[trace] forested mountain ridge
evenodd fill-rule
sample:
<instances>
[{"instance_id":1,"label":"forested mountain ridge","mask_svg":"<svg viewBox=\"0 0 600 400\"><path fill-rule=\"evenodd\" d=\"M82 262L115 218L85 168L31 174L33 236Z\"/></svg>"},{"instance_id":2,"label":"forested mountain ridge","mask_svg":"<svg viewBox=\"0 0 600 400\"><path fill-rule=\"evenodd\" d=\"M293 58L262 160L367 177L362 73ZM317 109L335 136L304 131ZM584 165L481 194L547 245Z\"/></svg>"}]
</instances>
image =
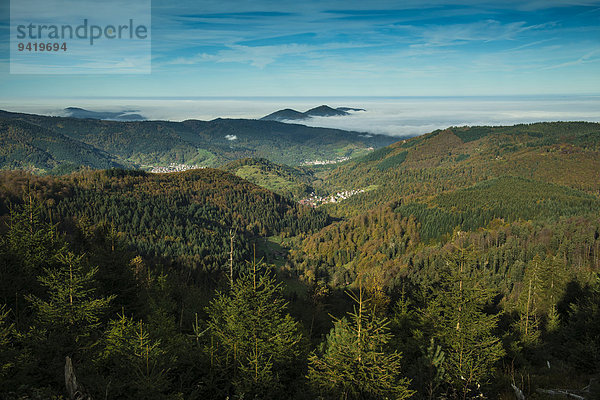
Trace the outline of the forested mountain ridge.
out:
<instances>
[{"instance_id":1,"label":"forested mountain ridge","mask_svg":"<svg viewBox=\"0 0 600 400\"><path fill-rule=\"evenodd\" d=\"M261 120L283 121L292 120L299 120L308 119L312 117L320 117L343 116L349 115L349 111L364 111L366 110L346 107L332 108L326 105L322 105L303 112L299 112L292 109L287 109L279 110L261 118Z\"/></svg>"},{"instance_id":2,"label":"forested mountain ridge","mask_svg":"<svg viewBox=\"0 0 600 400\"><path fill-rule=\"evenodd\" d=\"M0 123L0 165L5 169L26 169L33 168L38 171L52 170L57 171L63 170L68 171L69 167L75 167L81 165L85 165L92 168L100 169L120 166L119 162L111 155L94 147L26 121L10 121L3 119Z\"/></svg>"},{"instance_id":3,"label":"forested mountain ridge","mask_svg":"<svg viewBox=\"0 0 600 400\"><path fill-rule=\"evenodd\" d=\"M432 308L441 305L432 296L461 265L470 265L482 291L491 290L496 299L488 304L488 316L502 316L498 323L504 335L507 362L515 363L503 373L515 380L527 373L533 383L516 385L525 388L531 398L547 398L535 393L535 388L561 387L572 390L600 372L599 365L586 353L585 348L598 349L597 330L586 325L593 335L573 330L582 320L592 321L577 313L580 296L590 288L596 294L600 267L600 123L542 123L509 127L474 127L452 128L401 141L334 169L324 181L330 191L370 187L366 192L324 207L342 220L298 241L290 253L290 263L302 280L320 286L354 288L367 280L372 287L400 295L395 312L399 322L397 334L405 355L414 352L426 325L421 325ZM414 358L427 357L434 372L435 346L433 341L414 353ZM416 373L410 377L436 392L435 376ZM420 320L409 335L402 332L408 322ZM456 264L457 253L466 258ZM497 384L502 382L501 373L494 379ZM560 340L570 344L558 346Z\"/></svg>"},{"instance_id":4,"label":"forested mountain ridge","mask_svg":"<svg viewBox=\"0 0 600 400\"><path fill-rule=\"evenodd\" d=\"M411 254L409 243L434 246L449 241L456 231L476 232L498 223L505 225L527 221L552 225L560 220L579 216L595 219L600 209L600 123L562 123L558 122L504 127L469 127L451 128L398 142L332 170L325 181L325 187L344 189L373 188L343 201L325 206L332 214L346 219L306 238L293 254L300 266L312 265L310 278L319 271L331 282L353 282L360 270L385 270L386 277L381 284L391 284L393 266L398 264L398 254ZM402 227L392 239L385 230L398 225ZM597 268L597 261L591 261L590 268ZM417 253L423 250L417 247L412 248Z\"/></svg>"},{"instance_id":5,"label":"forested mountain ridge","mask_svg":"<svg viewBox=\"0 0 600 400\"><path fill-rule=\"evenodd\" d=\"M49 141L65 141L65 136L74 144L105 156L116 164L141 167L168 165L173 163L214 167L236 159L248 157L263 157L279 163L298 165L306 161L327 160L368 153L370 148L376 148L390 144L394 139L381 135L371 135L326 128L316 128L273 121L218 119L211 121L188 120L181 122L153 121L109 121L60 117L49 117L0 111L0 140L6 141L16 130L23 139L34 136L34 132L43 130ZM55 165L23 153L22 148L9 141L3 150L2 168L6 169L13 165L22 168L35 168L48 170ZM58 149L45 148L58 166L70 163L73 167L88 166L94 168L102 167L97 161L79 157L70 157L62 151L63 159L57 156ZM30 140L24 144L31 147Z\"/></svg>"},{"instance_id":6,"label":"forested mountain ridge","mask_svg":"<svg viewBox=\"0 0 600 400\"><path fill-rule=\"evenodd\" d=\"M513 176L566 186L594 194L600 194L600 124L580 122L556 122L500 127L455 127L400 141L356 160L351 161L331 172L324 184L329 191L353 189L375 186L376 188L336 206L335 214L343 215L363 212L378 204L391 201L421 199L444 192L467 187L492 178L504 176Z\"/></svg>"}]
</instances>

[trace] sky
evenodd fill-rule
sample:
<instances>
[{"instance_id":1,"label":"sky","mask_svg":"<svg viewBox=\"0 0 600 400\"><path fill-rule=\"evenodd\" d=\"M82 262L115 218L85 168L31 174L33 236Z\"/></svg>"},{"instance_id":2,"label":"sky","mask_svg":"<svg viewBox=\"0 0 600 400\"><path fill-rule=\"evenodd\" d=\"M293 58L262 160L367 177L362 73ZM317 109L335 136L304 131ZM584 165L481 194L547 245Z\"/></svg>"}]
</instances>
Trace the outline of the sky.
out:
<instances>
[{"instance_id":1,"label":"sky","mask_svg":"<svg viewBox=\"0 0 600 400\"><path fill-rule=\"evenodd\" d=\"M451 1L425 0L382 1L324 0L289 1L153 0L151 11L151 72L142 74L94 74L94 69L82 74L10 74L10 9L8 0L0 0L0 100L4 103L20 100L50 101L62 98L149 98L293 96L494 96L521 95L600 95L600 0L518 0L488 1L462 0ZM56 3L55 9L61 9L61 0L40 0L40 4Z\"/></svg>"}]
</instances>

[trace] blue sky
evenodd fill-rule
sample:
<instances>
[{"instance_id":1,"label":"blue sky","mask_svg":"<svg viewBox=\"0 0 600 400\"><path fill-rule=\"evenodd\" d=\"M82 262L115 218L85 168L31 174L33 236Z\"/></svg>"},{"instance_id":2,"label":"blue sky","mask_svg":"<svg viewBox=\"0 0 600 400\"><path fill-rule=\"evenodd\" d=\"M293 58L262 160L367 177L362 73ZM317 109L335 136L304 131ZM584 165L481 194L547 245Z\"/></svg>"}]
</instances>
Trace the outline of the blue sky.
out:
<instances>
[{"instance_id":1,"label":"blue sky","mask_svg":"<svg viewBox=\"0 0 600 400\"><path fill-rule=\"evenodd\" d=\"M600 94L600 0L464 1L409 0L401 1L287 1L220 1L214 0L152 1L152 73L148 75L9 75L9 5L7 0L2 0L0 83L0 98L119 97L274 96L447 96L581 94Z\"/></svg>"}]
</instances>

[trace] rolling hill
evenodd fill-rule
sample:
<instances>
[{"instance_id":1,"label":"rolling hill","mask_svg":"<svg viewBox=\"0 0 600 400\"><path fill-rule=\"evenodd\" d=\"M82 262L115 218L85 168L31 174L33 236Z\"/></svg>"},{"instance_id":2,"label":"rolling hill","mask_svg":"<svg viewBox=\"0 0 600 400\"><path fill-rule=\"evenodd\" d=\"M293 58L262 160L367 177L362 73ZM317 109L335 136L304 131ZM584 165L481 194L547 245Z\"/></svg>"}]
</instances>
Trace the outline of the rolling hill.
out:
<instances>
[{"instance_id":1,"label":"rolling hill","mask_svg":"<svg viewBox=\"0 0 600 400\"><path fill-rule=\"evenodd\" d=\"M105 168L118 167L122 165L111 155L92 146L69 137L23 120L0 120L0 164L3 169L29 169L35 171L50 171L63 173L83 165L98 169Z\"/></svg>"},{"instance_id":2,"label":"rolling hill","mask_svg":"<svg viewBox=\"0 0 600 400\"><path fill-rule=\"evenodd\" d=\"M298 199L308 196L313 190L312 183L314 176L303 169L295 168L284 165L273 163L266 159L255 159L247 158L228 163L221 168L259 186L266 188L276 193L296 199Z\"/></svg>"},{"instance_id":3,"label":"rolling hill","mask_svg":"<svg viewBox=\"0 0 600 400\"><path fill-rule=\"evenodd\" d=\"M392 143L394 139L381 135L364 136L359 133L334 129L316 128L271 121L232 119L218 119L211 121L190 120L182 122L152 121L131 121L127 122L43 116L0 111L0 121L3 127L0 138L10 146L5 152L0 168L9 169L15 167L48 171L57 165L70 164L95 168L119 165L147 168L175 163L193 166L219 166L233 160L249 157L267 158L274 162L292 165L299 165L307 161L337 159L341 157L351 157L368 153L369 149L381 147ZM29 153L23 148L34 149L33 140L37 131L42 131L48 141L63 141L66 145L37 149L47 151L48 155L27 158ZM103 163L93 158L72 157L60 150L75 146L111 161ZM10 137L16 129L22 138L21 150L11 151L18 147ZM75 150L80 154L83 150Z\"/></svg>"},{"instance_id":4,"label":"rolling hill","mask_svg":"<svg viewBox=\"0 0 600 400\"><path fill-rule=\"evenodd\" d=\"M88 119L116 120L124 121L145 120L146 118L139 114L137 114L137 110L125 110L117 112L101 112L88 110L77 107L68 107L64 109L66 116L75 118Z\"/></svg>"},{"instance_id":5,"label":"rolling hill","mask_svg":"<svg viewBox=\"0 0 600 400\"><path fill-rule=\"evenodd\" d=\"M287 108L289 109L283 109L272 113L268 115L261 118L261 120L281 121L288 120L301 120L309 117L304 113L295 110Z\"/></svg>"},{"instance_id":6,"label":"rolling hill","mask_svg":"<svg viewBox=\"0 0 600 400\"><path fill-rule=\"evenodd\" d=\"M395 287L409 277L412 282L431 282L436 280L450 251L464 247L473 249L480 266L492 284L501 289L506 301L514 301L519 292L525 266L537 254L566 261L573 279L592 280L600 267L600 227L600 123L557 122L501 127L464 127L441 130L395 143L333 169L322 183L328 191L368 189L345 200L323 206L332 216L340 219L319 232L306 236L291 253L292 262L307 280L322 280L335 287L352 286L362 276L370 276L381 285Z\"/></svg>"}]
</instances>

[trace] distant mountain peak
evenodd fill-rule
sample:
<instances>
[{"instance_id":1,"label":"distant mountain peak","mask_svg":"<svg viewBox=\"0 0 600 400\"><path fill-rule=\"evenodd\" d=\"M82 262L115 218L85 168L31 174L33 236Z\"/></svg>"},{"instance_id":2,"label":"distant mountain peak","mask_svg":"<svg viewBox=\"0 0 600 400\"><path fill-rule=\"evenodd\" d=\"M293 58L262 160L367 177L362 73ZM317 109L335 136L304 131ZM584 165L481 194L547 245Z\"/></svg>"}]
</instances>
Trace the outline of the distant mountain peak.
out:
<instances>
[{"instance_id":1,"label":"distant mountain peak","mask_svg":"<svg viewBox=\"0 0 600 400\"><path fill-rule=\"evenodd\" d=\"M349 111L366 111L365 109L357 108L345 107L333 108L327 105L322 105L303 112L301 112L288 108L277 111L261 118L263 120L283 121L288 120L302 120L314 117L320 117L343 116L350 115Z\"/></svg>"},{"instance_id":2,"label":"distant mountain peak","mask_svg":"<svg viewBox=\"0 0 600 400\"><path fill-rule=\"evenodd\" d=\"M305 112L306 115L311 116L319 116L323 117L336 116L342 116L349 115L349 113L345 111L337 109L332 108L326 105L322 105L317 107L316 107Z\"/></svg>"},{"instance_id":3,"label":"distant mountain peak","mask_svg":"<svg viewBox=\"0 0 600 400\"><path fill-rule=\"evenodd\" d=\"M299 112L295 110L287 108L287 109L280 110L261 118L261 120L271 120L275 121L290 120L299 120L309 118L305 113Z\"/></svg>"},{"instance_id":4,"label":"distant mountain peak","mask_svg":"<svg viewBox=\"0 0 600 400\"><path fill-rule=\"evenodd\" d=\"M122 121L136 121L147 120L144 116L137 114L138 110L125 110L114 112L100 112L88 110L78 107L68 107L64 109L64 111L67 117L83 119L115 120Z\"/></svg>"}]
</instances>

